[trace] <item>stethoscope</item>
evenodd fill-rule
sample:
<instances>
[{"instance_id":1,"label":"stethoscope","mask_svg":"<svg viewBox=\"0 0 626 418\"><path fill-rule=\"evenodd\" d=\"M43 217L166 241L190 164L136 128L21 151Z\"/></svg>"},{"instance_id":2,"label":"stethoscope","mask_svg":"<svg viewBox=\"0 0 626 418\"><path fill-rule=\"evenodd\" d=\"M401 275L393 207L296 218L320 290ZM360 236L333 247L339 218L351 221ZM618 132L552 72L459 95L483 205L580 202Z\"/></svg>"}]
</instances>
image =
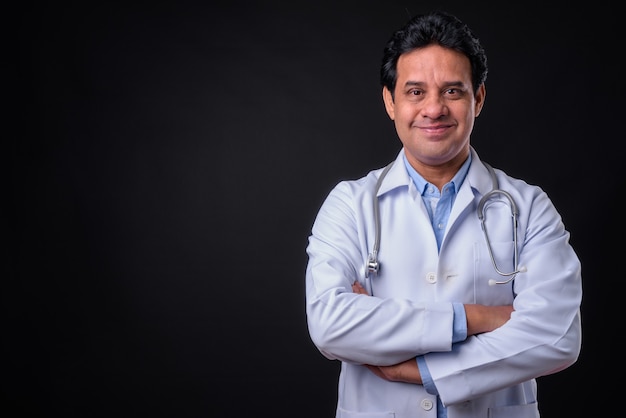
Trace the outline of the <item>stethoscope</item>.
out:
<instances>
[{"instance_id":1,"label":"stethoscope","mask_svg":"<svg viewBox=\"0 0 626 418\"><path fill-rule=\"evenodd\" d=\"M499 184L494 169L488 164L483 162L490 174L492 181L492 190L485 194L478 203L477 209L477 213L485 239L490 257L492 263L495 271L500 275L507 278L506 280L498 281L494 279L489 279L489 285L504 284L508 283L514 279L518 273L527 271L524 266L518 266L519 251L517 246L518 212L517 206L512 196L506 191L499 189ZM513 252L514 270L511 272L503 272L498 267L492 249L485 223L485 207L489 199L496 195L500 195L505 197L509 204L511 210L513 235L513 244L514 248ZM372 275L377 275L380 268L380 264L377 258L380 246L380 220L378 191L384 178L393 165L391 161L383 170L376 184L373 196L373 204L375 224L375 237L372 251L369 253L365 268L365 279L370 279Z\"/></svg>"}]
</instances>

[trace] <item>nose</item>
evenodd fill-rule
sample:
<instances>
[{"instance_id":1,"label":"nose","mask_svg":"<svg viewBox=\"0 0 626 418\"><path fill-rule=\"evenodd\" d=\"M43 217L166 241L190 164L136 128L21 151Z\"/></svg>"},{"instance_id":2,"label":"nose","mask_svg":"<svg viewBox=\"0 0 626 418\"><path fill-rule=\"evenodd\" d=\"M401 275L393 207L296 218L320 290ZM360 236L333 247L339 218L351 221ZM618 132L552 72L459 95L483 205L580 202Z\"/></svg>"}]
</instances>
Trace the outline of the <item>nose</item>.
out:
<instances>
[{"instance_id":1,"label":"nose","mask_svg":"<svg viewBox=\"0 0 626 418\"><path fill-rule=\"evenodd\" d=\"M426 117L433 119L438 119L448 114L449 110L445 101L441 94L429 94L423 102L422 114Z\"/></svg>"}]
</instances>

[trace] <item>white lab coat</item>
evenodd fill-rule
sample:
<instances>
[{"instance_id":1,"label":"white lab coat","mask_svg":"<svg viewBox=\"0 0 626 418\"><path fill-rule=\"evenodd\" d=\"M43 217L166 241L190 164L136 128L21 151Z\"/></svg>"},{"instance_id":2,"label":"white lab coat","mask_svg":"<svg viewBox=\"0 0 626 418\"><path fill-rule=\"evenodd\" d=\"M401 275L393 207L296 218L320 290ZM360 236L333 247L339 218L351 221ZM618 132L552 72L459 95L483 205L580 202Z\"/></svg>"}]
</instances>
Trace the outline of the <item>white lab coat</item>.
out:
<instances>
[{"instance_id":1,"label":"white lab coat","mask_svg":"<svg viewBox=\"0 0 626 418\"><path fill-rule=\"evenodd\" d=\"M365 263L374 242L373 190L382 169L375 170L359 180L341 182L331 192L322 205L313 226L307 249L309 260L306 272L306 309L310 338L326 358L341 360L336 417L383 418L436 417L436 397L427 393L422 385L385 381L360 364L391 365L423 354L442 401L448 408L448 418L471 417L520 418L539 417L535 378L562 370L577 361L581 345L580 305L582 296L581 265L572 247L560 216L546 194L540 189L496 170L500 188L512 194L519 211L519 264L527 269L508 284L489 285L489 279L504 280L494 271L477 215L477 206L481 197L492 189L492 179L472 147L472 164L454 202L439 254L426 208L403 163L401 151L378 191L381 225L379 260L381 269L369 284L365 277ZM515 310L506 324L492 332L469 337L461 343L452 344L453 310L451 302L497 305L513 304ZM500 198L485 210L490 240L500 271L513 270L513 247L510 207ZM355 279L363 283L373 296L352 293L351 284Z\"/></svg>"}]
</instances>

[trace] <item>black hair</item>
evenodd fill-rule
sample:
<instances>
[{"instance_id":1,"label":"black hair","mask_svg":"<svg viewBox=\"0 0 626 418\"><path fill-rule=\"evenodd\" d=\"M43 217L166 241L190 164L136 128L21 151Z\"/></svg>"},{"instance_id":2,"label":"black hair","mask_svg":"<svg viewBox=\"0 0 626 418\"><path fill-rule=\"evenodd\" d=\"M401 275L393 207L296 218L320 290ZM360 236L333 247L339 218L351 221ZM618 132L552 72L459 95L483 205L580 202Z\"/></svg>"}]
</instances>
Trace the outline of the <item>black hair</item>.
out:
<instances>
[{"instance_id":1,"label":"black hair","mask_svg":"<svg viewBox=\"0 0 626 418\"><path fill-rule=\"evenodd\" d=\"M395 32L385 46L382 61L380 77L381 84L389 89L393 98L397 77L397 64L399 57L403 54L419 48L434 44L460 52L469 58L472 73L471 77L474 93L476 93L481 84L486 81L488 71L486 54L479 40L473 33L469 27L454 15L441 11L436 11L415 16L408 21L405 26Z\"/></svg>"}]
</instances>

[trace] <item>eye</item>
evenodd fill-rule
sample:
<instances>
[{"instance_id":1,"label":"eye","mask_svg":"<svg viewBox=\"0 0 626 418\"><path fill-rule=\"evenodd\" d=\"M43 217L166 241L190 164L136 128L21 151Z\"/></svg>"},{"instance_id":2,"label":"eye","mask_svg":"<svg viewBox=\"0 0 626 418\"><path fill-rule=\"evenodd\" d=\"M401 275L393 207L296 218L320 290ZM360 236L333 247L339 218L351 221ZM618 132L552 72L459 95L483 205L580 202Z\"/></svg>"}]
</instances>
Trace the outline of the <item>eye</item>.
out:
<instances>
[{"instance_id":1,"label":"eye","mask_svg":"<svg viewBox=\"0 0 626 418\"><path fill-rule=\"evenodd\" d=\"M449 88L444 91L444 95L449 98L459 98L463 95L464 91L460 89L456 88Z\"/></svg>"},{"instance_id":2,"label":"eye","mask_svg":"<svg viewBox=\"0 0 626 418\"><path fill-rule=\"evenodd\" d=\"M423 95L423 91L418 89L412 89L408 91L408 94L412 96L418 96Z\"/></svg>"}]
</instances>

